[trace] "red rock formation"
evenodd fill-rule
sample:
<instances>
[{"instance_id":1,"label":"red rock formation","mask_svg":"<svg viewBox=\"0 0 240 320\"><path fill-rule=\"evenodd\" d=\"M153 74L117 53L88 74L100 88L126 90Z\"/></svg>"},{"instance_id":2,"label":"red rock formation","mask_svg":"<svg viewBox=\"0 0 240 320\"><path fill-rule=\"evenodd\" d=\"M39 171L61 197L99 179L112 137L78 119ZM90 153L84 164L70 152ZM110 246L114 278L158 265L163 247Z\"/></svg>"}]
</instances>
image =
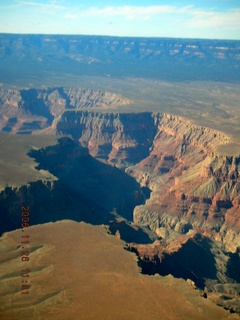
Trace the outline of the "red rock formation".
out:
<instances>
[{"instance_id":1,"label":"red rock formation","mask_svg":"<svg viewBox=\"0 0 240 320\"><path fill-rule=\"evenodd\" d=\"M201 228L215 230L219 238L228 243L230 250L235 250L240 240L239 232L240 228L239 208L240 182L239 174L240 168L240 156L222 155L216 151L219 145L228 143L230 139L218 131L196 125L184 118L167 114L156 113L106 114L98 112L82 112L75 109L101 105L103 109L106 104L113 106L129 102L121 97L97 91L78 89L58 89L12 91L4 90L0 92L3 103L0 124L6 131L30 133L45 127L45 132L55 131L65 134L69 134L83 145L88 147L90 154L111 164L123 168L145 187L149 187L152 191L151 197L144 206L137 207L134 212L134 221L140 224L147 225L154 231L160 234L170 235L172 231L185 233L192 229ZM42 107L40 112L38 106Z\"/></svg>"},{"instance_id":2,"label":"red rock formation","mask_svg":"<svg viewBox=\"0 0 240 320\"><path fill-rule=\"evenodd\" d=\"M53 128L64 111L68 109L113 108L123 105L127 105L131 103L131 100L114 93L106 92L95 90L80 88L72 88L68 89L59 87L61 88L30 89L24 90L16 90L0 89L0 131L15 133L31 133L38 130L44 129L50 132L49 126L52 124Z\"/></svg>"},{"instance_id":3,"label":"red rock formation","mask_svg":"<svg viewBox=\"0 0 240 320\"><path fill-rule=\"evenodd\" d=\"M134 213L134 222L149 226L153 231L171 237L174 233L186 233L197 228L207 231L215 231L215 236L228 243L228 248L234 251L239 244L240 239L239 232L239 204L240 182L239 174L240 168L240 157L234 156L224 156L215 151L219 145L228 143L230 139L219 131L195 125L188 120L181 117L165 114L153 114L149 113L135 114L109 114L74 112L65 112L57 126L57 131L70 134L81 143L89 148L91 154L123 168L140 182L143 187L148 186L152 191L151 196L144 206L136 207ZM229 229L235 236L235 240L228 241Z\"/></svg>"}]
</instances>

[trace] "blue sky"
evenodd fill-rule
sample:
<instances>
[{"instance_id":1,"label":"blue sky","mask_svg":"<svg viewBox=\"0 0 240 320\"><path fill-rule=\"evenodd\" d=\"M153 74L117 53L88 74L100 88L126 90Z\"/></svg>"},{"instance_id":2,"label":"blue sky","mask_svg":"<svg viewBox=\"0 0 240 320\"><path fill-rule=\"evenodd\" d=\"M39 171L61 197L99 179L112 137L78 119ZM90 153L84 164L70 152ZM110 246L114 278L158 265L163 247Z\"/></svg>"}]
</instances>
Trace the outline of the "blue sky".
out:
<instances>
[{"instance_id":1,"label":"blue sky","mask_svg":"<svg viewBox=\"0 0 240 320\"><path fill-rule=\"evenodd\" d=\"M130 36L165 37L198 38L227 39L240 39L240 0L175 0L170 1L162 0L140 0L136 1L114 0L92 0L88 1L74 0L0 0L0 33L31 33L54 34L78 34L101 35Z\"/></svg>"}]
</instances>

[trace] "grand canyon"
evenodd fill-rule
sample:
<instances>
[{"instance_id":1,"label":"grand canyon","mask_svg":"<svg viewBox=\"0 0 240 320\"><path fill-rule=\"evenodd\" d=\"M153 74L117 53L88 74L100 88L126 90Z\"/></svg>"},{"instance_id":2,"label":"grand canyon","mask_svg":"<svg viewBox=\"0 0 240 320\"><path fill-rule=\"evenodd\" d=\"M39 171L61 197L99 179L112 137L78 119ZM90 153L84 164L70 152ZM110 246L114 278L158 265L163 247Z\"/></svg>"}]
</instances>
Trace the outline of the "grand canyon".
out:
<instances>
[{"instance_id":1,"label":"grand canyon","mask_svg":"<svg viewBox=\"0 0 240 320\"><path fill-rule=\"evenodd\" d=\"M240 43L236 41L78 36L32 35L1 35L0 116L1 169L0 184L1 239L0 246L3 285L0 294L0 319L42 319L43 309L45 319L73 319L82 314L81 319L158 319L160 314L166 319L240 319L240 139L239 95ZM21 214L22 205L31 208L28 249L30 253L29 265L31 282L29 298L21 296Z\"/></svg>"}]
</instances>

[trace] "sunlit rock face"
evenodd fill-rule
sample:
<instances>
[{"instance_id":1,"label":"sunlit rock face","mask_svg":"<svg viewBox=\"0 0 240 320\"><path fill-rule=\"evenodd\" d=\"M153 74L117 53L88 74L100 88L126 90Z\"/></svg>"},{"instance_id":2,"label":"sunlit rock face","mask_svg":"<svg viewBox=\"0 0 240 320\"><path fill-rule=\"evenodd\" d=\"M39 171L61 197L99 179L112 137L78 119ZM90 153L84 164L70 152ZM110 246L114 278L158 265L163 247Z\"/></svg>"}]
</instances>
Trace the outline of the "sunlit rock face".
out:
<instances>
[{"instance_id":1,"label":"sunlit rock face","mask_svg":"<svg viewBox=\"0 0 240 320\"><path fill-rule=\"evenodd\" d=\"M127 106L132 101L114 93L100 91L82 88L67 88L57 87L55 88L13 90L15 89L0 89L0 131L12 133L29 134L39 130L47 129L51 132L51 126L54 127L56 122L65 110L91 109L92 107L104 109L107 108L115 108L121 105Z\"/></svg>"},{"instance_id":2,"label":"sunlit rock face","mask_svg":"<svg viewBox=\"0 0 240 320\"><path fill-rule=\"evenodd\" d=\"M83 145L89 148L90 153L95 157L125 169L127 173L134 177L143 187L149 187L152 191L151 196L145 205L137 206L134 211L134 222L149 226L154 232L162 227L169 228L181 233L185 233L192 229L201 228L213 232L215 237L220 237L234 251L238 245L239 241L239 193L240 187L239 174L240 158L236 156L227 156L216 153L217 145L229 143L229 139L226 135L214 130L192 124L189 120L179 117L166 114L155 113L125 114L109 114L67 111L62 116L57 125L57 132L71 135ZM233 242L233 237L229 230L236 236Z\"/></svg>"},{"instance_id":3,"label":"sunlit rock face","mask_svg":"<svg viewBox=\"0 0 240 320\"><path fill-rule=\"evenodd\" d=\"M156 319L164 309L159 301L164 300L165 314L171 318L220 319L228 317L227 311L213 305L209 300L233 312L239 313L240 275L240 235L239 127L238 93L240 52L238 41L127 38L48 35L2 35L0 37L1 50L0 79L0 114L1 158L1 174L0 211L1 217L0 232L18 229L1 237L4 270L3 279L9 286L4 287L0 299L6 307L3 319L7 319L10 304L16 306L15 314L26 311L31 319L42 312L41 308L65 301L72 310L73 319L79 312L79 303L84 296L87 317L95 319L101 317L106 298L101 283L109 294L110 301L121 288L117 306L137 305L138 313ZM17 290L15 257L19 256L19 211L24 202L32 208L31 225L38 240L32 243L33 263L33 281L41 282L49 271L52 279L46 279L54 285L42 295L36 290L28 309L24 308L15 294ZM122 258L123 242L119 252L105 244L101 246L99 237L95 238L92 227L78 228L76 222L45 223L64 219L107 225L102 227L109 244L123 240L128 243L127 247L139 256L134 266ZM173 288L179 283L176 296L172 290L168 296L159 285L160 277L139 277L140 273L171 275L187 280L174 279L170 277L160 278ZM56 273L63 259L69 262L69 268L63 267L68 280L80 286L78 291L66 287L66 277ZM99 313L92 307L90 317L88 304L97 287L100 293L96 299ZM77 246L81 253L87 248L84 258L92 254L85 264L86 270L79 269L83 257L75 259ZM147 302L135 303L129 300L129 288L131 298L136 292L147 298ZM182 295L188 285L191 298L195 295L198 299L189 303ZM85 290L72 277L73 273L88 282ZM138 272L130 275L137 279L135 288L127 277L126 269ZM54 134L68 136L55 141L52 145L45 142ZM64 291L54 279L52 272L63 279ZM68 258L62 252L61 241L67 243ZM135 309L126 307L130 319L136 315ZM57 260L49 253L51 249L60 254ZM94 292L89 292L89 278L93 283ZM229 132L228 136L207 126ZM73 296L74 290L78 304L71 304ZM45 252L43 266L38 257ZM98 271L100 284L96 286L96 271ZM123 316L116 312L114 301L113 316ZM34 138L44 137L44 145ZM206 305L215 307L212 315ZM15 161L18 153L25 156ZM114 263L108 266L106 262L109 258ZM189 117L191 121L171 113ZM154 289L147 281L154 280ZM16 140L23 146L16 148ZM8 181L9 175L18 177ZM77 266L77 272L68 273ZM110 282L109 269L113 277ZM4 158L5 149L9 156ZM105 266L98 266L101 260ZM141 111L159 111L154 113Z\"/></svg>"}]
</instances>

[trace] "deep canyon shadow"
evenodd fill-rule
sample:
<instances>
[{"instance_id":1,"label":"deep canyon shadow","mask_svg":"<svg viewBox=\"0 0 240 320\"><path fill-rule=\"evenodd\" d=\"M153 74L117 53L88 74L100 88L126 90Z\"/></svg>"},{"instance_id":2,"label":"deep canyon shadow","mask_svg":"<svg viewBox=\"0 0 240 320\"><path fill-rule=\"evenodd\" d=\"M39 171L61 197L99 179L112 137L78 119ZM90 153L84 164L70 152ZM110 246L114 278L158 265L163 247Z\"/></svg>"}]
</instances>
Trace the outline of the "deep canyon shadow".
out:
<instances>
[{"instance_id":1,"label":"deep canyon shadow","mask_svg":"<svg viewBox=\"0 0 240 320\"><path fill-rule=\"evenodd\" d=\"M205 280L208 279L217 280L217 273L216 262L214 256L211 251L211 240L208 239L198 234L193 239L189 239L178 251L169 254L165 253L161 257L155 256L153 260L150 260L146 258L142 259L139 257L138 263L138 264L141 269L143 274L153 275L158 274L165 276L170 274L177 278L182 278L186 280L188 279L192 280L199 289L203 290L205 286ZM129 250L132 251L139 255L136 249L132 248Z\"/></svg>"},{"instance_id":2,"label":"deep canyon shadow","mask_svg":"<svg viewBox=\"0 0 240 320\"><path fill-rule=\"evenodd\" d=\"M40 181L32 182L27 186L23 186L19 188L13 188L9 187L0 193L0 204L2 220L1 229L1 233L21 227L21 206L27 206L31 207L30 225L43 223L65 219L71 219L77 221L83 221L94 224L108 224L110 220L116 218L111 213L113 209L120 215L126 219L131 221L134 207L145 202L147 191L143 192L140 186L134 179L118 168L110 166L99 161L90 156L87 148L83 148L78 144L68 138L60 138L57 145L38 150L33 150L29 152L29 156L34 158L38 164L36 168L39 170L47 170L54 175L57 179L56 181Z\"/></svg>"}]
</instances>

